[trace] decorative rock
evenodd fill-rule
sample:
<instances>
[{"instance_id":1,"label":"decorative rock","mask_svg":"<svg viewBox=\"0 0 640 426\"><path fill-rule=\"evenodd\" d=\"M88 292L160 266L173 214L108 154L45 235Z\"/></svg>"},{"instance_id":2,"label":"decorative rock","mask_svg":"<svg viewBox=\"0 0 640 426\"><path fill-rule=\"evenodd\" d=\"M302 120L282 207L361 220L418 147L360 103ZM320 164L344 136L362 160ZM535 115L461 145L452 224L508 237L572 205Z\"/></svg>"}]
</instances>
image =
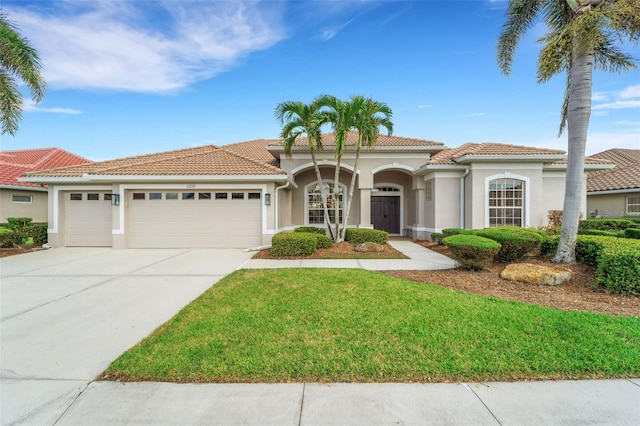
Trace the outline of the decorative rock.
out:
<instances>
[{"instance_id":1,"label":"decorative rock","mask_svg":"<svg viewBox=\"0 0 640 426\"><path fill-rule=\"evenodd\" d=\"M500 277L507 280L547 285L559 285L571 279L571 270L557 269L544 266L524 263L520 263L518 264L510 264L501 272Z\"/></svg>"},{"instance_id":2,"label":"decorative rock","mask_svg":"<svg viewBox=\"0 0 640 426\"><path fill-rule=\"evenodd\" d=\"M364 242L355 247L354 250L357 252L370 253L374 253L383 252L385 248L381 245L376 243L370 242Z\"/></svg>"}]
</instances>

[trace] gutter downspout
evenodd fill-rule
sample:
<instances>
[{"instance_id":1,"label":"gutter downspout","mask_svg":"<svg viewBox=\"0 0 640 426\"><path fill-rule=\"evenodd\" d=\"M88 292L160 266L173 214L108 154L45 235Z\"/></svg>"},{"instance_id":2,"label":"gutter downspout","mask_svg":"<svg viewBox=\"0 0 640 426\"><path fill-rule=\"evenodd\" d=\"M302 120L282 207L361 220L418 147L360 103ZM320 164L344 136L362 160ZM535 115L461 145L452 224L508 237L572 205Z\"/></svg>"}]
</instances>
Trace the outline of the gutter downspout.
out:
<instances>
[{"instance_id":1,"label":"gutter downspout","mask_svg":"<svg viewBox=\"0 0 640 426\"><path fill-rule=\"evenodd\" d=\"M470 173L470 169L466 167L466 170L460 178L459 201L460 210L459 208L459 228L464 229L465 227L465 180L466 176Z\"/></svg>"},{"instance_id":2,"label":"gutter downspout","mask_svg":"<svg viewBox=\"0 0 640 426\"><path fill-rule=\"evenodd\" d=\"M274 213L275 225L275 229L276 233L279 227L278 224L279 217L278 202L279 197L278 192L279 190L288 188L291 185L292 181L291 179L287 179L287 181L285 184L275 188ZM297 187L297 186L294 182L294 187L298 188Z\"/></svg>"}]
</instances>

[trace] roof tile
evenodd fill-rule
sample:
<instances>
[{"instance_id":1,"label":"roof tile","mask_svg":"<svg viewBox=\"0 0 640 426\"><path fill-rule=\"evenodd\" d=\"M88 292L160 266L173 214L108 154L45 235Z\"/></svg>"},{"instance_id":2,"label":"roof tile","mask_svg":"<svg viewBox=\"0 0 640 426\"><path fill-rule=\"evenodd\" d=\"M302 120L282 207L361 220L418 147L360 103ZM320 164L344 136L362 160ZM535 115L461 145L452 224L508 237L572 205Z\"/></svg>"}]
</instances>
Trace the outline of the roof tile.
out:
<instances>
[{"instance_id":1,"label":"roof tile","mask_svg":"<svg viewBox=\"0 0 640 426\"><path fill-rule=\"evenodd\" d=\"M458 147L444 150L432 156L426 165L455 165L457 160L467 155L529 155L534 156L557 155L566 154L561 150L557 150L524 146L496 143L467 143Z\"/></svg>"},{"instance_id":2,"label":"roof tile","mask_svg":"<svg viewBox=\"0 0 640 426\"><path fill-rule=\"evenodd\" d=\"M68 166L73 165L90 163L90 160L68 152L58 148L40 148L25 150L0 151L0 184L4 185L30 187L39 187L38 183L20 182L17 179L27 172Z\"/></svg>"}]
</instances>

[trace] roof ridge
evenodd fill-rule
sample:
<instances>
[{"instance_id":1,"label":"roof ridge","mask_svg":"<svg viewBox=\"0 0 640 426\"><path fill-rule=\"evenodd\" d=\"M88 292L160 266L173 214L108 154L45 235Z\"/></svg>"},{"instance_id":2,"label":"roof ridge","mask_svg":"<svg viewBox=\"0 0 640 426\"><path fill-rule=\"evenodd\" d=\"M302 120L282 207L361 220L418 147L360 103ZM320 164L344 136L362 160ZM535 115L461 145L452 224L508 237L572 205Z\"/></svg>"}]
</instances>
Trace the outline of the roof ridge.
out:
<instances>
[{"instance_id":1,"label":"roof ridge","mask_svg":"<svg viewBox=\"0 0 640 426\"><path fill-rule=\"evenodd\" d=\"M219 149L234 156L250 161L255 164L262 166L264 166L276 171L283 171L280 168L267 163L262 162L258 160L235 152L231 150L225 149L223 145L222 147L219 147Z\"/></svg>"},{"instance_id":2,"label":"roof ridge","mask_svg":"<svg viewBox=\"0 0 640 426\"><path fill-rule=\"evenodd\" d=\"M48 160L54 155L58 152L56 148L50 148L48 152L34 163L30 164L29 167L30 168L34 169L45 161Z\"/></svg>"},{"instance_id":3,"label":"roof ridge","mask_svg":"<svg viewBox=\"0 0 640 426\"><path fill-rule=\"evenodd\" d=\"M177 150L167 151L139 156L127 157L119 159L107 160L104 162L117 162L118 165L101 169L89 174L101 174L104 172L114 171L123 168L133 166L130 164L121 164L126 160L140 158L142 161L137 161L134 165L138 166L143 165L148 165L165 161L168 159L166 158L157 158L163 155L185 151L196 151L202 148L207 148L206 152L213 152L221 149L217 146L213 145L205 145L196 147L186 148ZM178 155L170 159L174 160L192 157L203 153L201 152L190 152L183 155ZM147 161L143 161L146 157ZM93 164L99 164L98 162Z\"/></svg>"}]
</instances>

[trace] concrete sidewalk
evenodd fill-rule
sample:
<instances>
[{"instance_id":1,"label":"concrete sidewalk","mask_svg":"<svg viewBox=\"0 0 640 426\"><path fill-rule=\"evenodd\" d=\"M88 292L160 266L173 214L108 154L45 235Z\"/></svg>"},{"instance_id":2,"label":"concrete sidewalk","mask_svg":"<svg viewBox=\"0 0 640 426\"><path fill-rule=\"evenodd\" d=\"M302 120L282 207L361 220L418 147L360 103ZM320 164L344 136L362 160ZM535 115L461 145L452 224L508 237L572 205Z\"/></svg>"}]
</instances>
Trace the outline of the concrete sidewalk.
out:
<instances>
[{"instance_id":1,"label":"concrete sidewalk","mask_svg":"<svg viewBox=\"0 0 640 426\"><path fill-rule=\"evenodd\" d=\"M295 259L291 260L251 259L241 266L245 269L290 268L358 268L376 271L389 270L427 270L448 269L456 267L457 261L408 240L390 240L389 244L394 248L409 257L409 259Z\"/></svg>"},{"instance_id":2,"label":"concrete sidewalk","mask_svg":"<svg viewBox=\"0 0 640 426\"><path fill-rule=\"evenodd\" d=\"M189 384L92 382L54 424L61 425L109 425L132 424L192 425L201 424L230 425L377 425L410 424L465 425L640 425L640 380L620 380L489 383L417 384L384 383L380 384Z\"/></svg>"}]
</instances>

